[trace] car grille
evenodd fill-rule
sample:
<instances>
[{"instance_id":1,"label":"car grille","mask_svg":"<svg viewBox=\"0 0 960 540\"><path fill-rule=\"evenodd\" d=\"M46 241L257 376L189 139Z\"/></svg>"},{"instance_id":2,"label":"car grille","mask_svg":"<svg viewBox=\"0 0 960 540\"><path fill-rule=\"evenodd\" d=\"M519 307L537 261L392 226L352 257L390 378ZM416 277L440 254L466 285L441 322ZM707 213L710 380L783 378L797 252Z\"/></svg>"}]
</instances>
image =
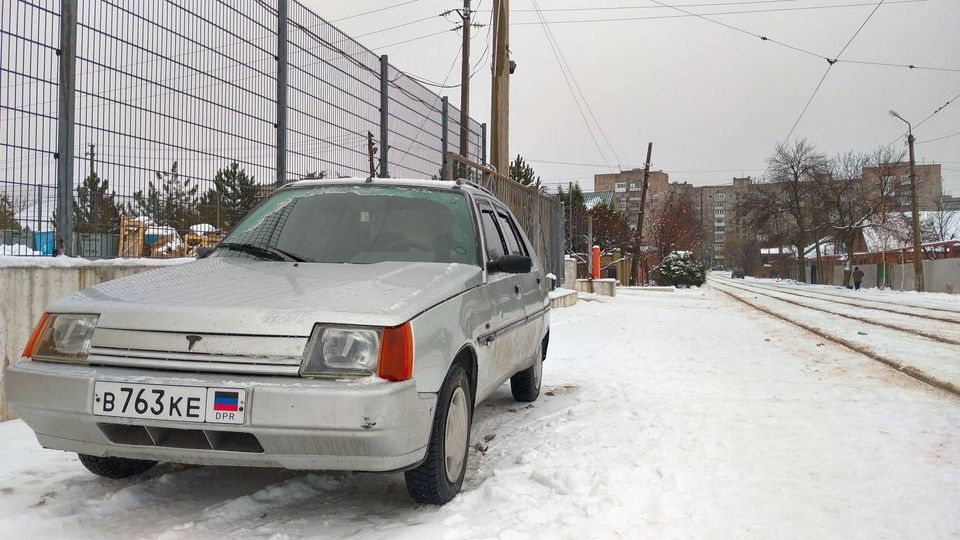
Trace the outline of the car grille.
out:
<instances>
[{"instance_id":1,"label":"car grille","mask_svg":"<svg viewBox=\"0 0 960 540\"><path fill-rule=\"evenodd\" d=\"M107 329L98 328L94 334L88 360L89 365L95 365L146 369L281 376L298 376L303 351L307 341L307 337L264 336L209 334L195 334Z\"/></svg>"}]
</instances>

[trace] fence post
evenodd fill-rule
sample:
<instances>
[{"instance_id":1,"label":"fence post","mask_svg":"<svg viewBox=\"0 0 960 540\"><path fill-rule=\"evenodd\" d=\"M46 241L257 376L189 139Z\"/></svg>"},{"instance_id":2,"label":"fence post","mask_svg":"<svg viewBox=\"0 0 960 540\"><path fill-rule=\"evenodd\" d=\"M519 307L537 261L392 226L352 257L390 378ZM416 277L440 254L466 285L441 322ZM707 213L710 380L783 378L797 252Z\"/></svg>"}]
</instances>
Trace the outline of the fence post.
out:
<instances>
[{"instance_id":1,"label":"fence post","mask_svg":"<svg viewBox=\"0 0 960 540\"><path fill-rule=\"evenodd\" d=\"M564 257L565 253L564 246L566 236L566 232L564 226L564 209L562 201L557 197L554 204L555 232L556 233L553 239L554 261L554 273L562 283L565 278L565 270Z\"/></svg>"},{"instance_id":2,"label":"fence post","mask_svg":"<svg viewBox=\"0 0 960 540\"><path fill-rule=\"evenodd\" d=\"M389 63L387 55L381 55L380 60L380 167L380 172L379 177L384 178L389 178L388 163L388 127L389 113L388 109L389 101L388 91L389 87Z\"/></svg>"},{"instance_id":3,"label":"fence post","mask_svg":"<svg viewBox=\"0 0 960 540\"><path fill-rule=\"evenodd\" d=\"M75 253L72 236L73 228L74 127L75 115L77 20L77 10L78 0L63 0L61 6L60 26L59 75L59 100L57 154L57 180L56 217L54 241L54 249L61 248L61 254L71 256Z\"/></svg>"},{"instance_id":4,"label":"fence post","mask_svg":"<svg viewBox=\"0 0 960 540\"><path fill-rule=\"evenodd\" d=\"M452 178L448 170L448 145L449 141L448 130L448 96L443 96L441 100L441 171L442 169L441 179L446 180L451 180Z\"/></svg>"},{"instance_id":5,"label":"fence post","mask_svg":"<svg viewBox=\"0 0 960 540\"><path fill-rule=\"evenodd\" d=\"M277 131L276 138L277 152L276 175L276 187L280 187L286 182L287 170L287 108L288 86L288 37L287 33L288 13L288 0L278 0L277 9L278 14L277 27L277 94L276 109L277 122L276 127Z\"/></svg>"},{"instance_id":6,"label":"fence post","mask_svg":"<svg viewBox=\"0 0 960 540\"><path fill-rule=\"evenodd\" d=\"M480 150L481 164L486 165L487 163L486 155L487 143L487 124L482 122L481 127L481 148Z\"/></svg>"}]
</instances>

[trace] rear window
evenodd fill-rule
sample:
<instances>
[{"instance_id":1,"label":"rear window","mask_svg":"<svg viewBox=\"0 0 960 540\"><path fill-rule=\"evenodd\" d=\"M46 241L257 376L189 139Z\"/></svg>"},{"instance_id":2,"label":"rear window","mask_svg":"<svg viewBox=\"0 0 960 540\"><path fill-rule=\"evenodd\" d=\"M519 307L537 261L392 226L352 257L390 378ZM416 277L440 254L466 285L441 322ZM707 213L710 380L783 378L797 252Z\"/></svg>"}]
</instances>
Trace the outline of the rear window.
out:
<instances>
[{"instance_id":1,"label":"rear window","mask_svg":"<svg viewBox=\"0 0 960 540\"><path fill-rule=\"evenodd\" d=\"M334 185L282 190L273 195L244 219L222 243L217 255L281 260L288 259L310 262L366 264L391 261L458 263L478 265L478 245L474 224L465 195L459 192L434 190L413 187Z\"/></svg>"}]
</instances>

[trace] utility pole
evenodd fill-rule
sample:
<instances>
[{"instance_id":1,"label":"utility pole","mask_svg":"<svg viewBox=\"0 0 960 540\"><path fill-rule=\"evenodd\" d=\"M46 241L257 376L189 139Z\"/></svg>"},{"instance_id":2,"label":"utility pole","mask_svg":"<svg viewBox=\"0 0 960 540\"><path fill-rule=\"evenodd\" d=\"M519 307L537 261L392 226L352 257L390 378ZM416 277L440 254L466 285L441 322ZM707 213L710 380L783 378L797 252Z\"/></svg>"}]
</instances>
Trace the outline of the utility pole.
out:
<instances>
[{"instance_id":1,"label":"utility pole","mask_svg":"<svg viewBox=\"0 0 960 540\"><path fill-rule=\"evenodd\" d=\"M920 235L919 210L915 171L914 142L915 140L912 134L912 124L894 111L890 109L889 114L893 117L899 119L908 125L909 162L911 197L911 205L913 236L914 290L920 292L924 292L925 288L924 284L923 267L923 254Z\"/></svg>"},{"instance_id":2,"label":"utility pole","mask_svg":"<svg viewBox=\"0 0 960 540\"><path fill-rule=\"evenodd\" d=\"M374 163L374 157L377 151L377 147L375 145L373 141L373 136L372 132L368 131L367 136L368 150L369 172L369 178L373 179L376 175L376 169Z\"/></svg>"},{"instance_id":3,"label":"utility pole","mask_svg":"<svg viewBox=\"0 0 960 540\"><path fill-rule=\"evenodd\" d=\"M913 242L914 290L920 292L924 292L925 288L923 270L923 255L920 234L918 199L915 170L914 143L915 139L911 131L908 135L910 176L911 198L912 228L913 226Z\"/></svg>"},{"instance_id":4,"label":"utility pole","mask_svg":"<svg viewBox=\"0 0 960 540\"><path fill-rule=\"evenodd\" d=\"M462 20L462 55L461 78L460 123L459 152L462 157L468 158L468 139L470 118L469 114L470 106L470 43L471 21L471 9L470 0L464 0L463 9L460 13ZM462 166L457 166L457 177L466 176Z\"/></svg>"},{"instance_id":5,"label":"utility pole","mask_svg":"<svg viewBox=\"0 0 960 540\"><path fill-rule=\"evenodd\" d=\"M93 177L95 173L95 155L96 155L94 143L88 143L88 151L86 154L89 158L89 171L88 176Z\"/></svg>"},{"instance_id":6,"label":"utility pole","mask_svg":"<svg viewBox=\"0 0 960 540\"><path fill-rule=\"evenodd\" d=\"M637 224L633 246L633 257L631 263L631 275L628 282L634 282L637 286L636 279L640 255L640 251L642 247L642 237L643 223L645 211L645 200L648 187L649 171L651 162L652 148L652 142L649 142L647 152L641 189L641 196L640 207L637 219Z\"/></svg>"},{"instance_id":7,"label":"utility pole","mask_svg":"<svg viewBox=\"0 0 960 540\"><path fill-rule=\"evenodd\" d=\"M495 0L493 6L493 37L494 41L492 65L491 120L491 163L498 173L506 176L509 166L509 79L510 75L509 42L509 0Z\"/></svg>"}]
</instances>

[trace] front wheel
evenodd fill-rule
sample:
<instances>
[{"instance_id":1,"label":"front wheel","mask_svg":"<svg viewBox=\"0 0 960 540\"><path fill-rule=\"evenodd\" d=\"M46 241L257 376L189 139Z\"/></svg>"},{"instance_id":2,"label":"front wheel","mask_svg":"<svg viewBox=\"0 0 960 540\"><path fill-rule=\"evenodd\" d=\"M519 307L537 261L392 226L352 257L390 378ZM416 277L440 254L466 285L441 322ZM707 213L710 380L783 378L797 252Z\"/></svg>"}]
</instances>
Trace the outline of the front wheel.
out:
<instances>
[{"instance_id":1,"label":"front wheel","mask_svg":"<svg viewBox=\"0 0 960 540\"><path fill-rule=\"evenodd\" d=\"M79 460L87 470L99 476L114 479L122 479L140 474L148 470L158 463L155 461L134 459L115 457L106 457L94 456L83 454L78 454Z\"/></svg>"},{"instance_id":2,"label":"front wheel","mask_svg":"<svg viewBox=\"0 0 960 540\"><path fill-rule=\"evenodd\" d=\"M534 364L530 367L513 375L510 380L511 391L513 396L516 401L527 402L532 402L538 400L541 385L542 375L542 364L546 354L546 349L541 342Z\"/></svg>"},{"instance_id":3,"label":"front wheel","mask_svg":"<svg viewBox=\"0 0 960 540\"><path fill-rule=\"evenodd\" d=\"M407 489L412 498L421 503L442 505L450 501L460 491L465 474L473 409L473 398L470 382L462 366L458 363L454 363L447 375L438 396L438 401L426 457L423 463L416 468L405 472L405 480Z\"/></svg>"}]
</instances>

